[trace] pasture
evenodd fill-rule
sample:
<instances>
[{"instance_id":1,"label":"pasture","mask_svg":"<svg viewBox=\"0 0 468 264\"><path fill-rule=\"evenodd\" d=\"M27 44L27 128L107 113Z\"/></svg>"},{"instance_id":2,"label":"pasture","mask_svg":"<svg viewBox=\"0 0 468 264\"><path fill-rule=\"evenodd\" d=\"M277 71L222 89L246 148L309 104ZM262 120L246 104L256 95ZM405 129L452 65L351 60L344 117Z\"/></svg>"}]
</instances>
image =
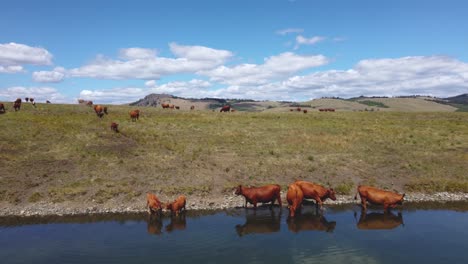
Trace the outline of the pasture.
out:
<instances>
[{"instance_id":1,"label":"pasture","mask_svg":"<svg viewBox=\"0 0 468 264\"><path fill-rule=\"evenodd\" d=\"M152 191L164 198L182 194L200 197L218 197L233 191L238 184L255 185L279 183L285 192L289 183L296 179L304 179L334 187L339 194L354 194L357 184L374 185L384 189L408 192L468 192L468 113L458 112L320 112L311 109L307 114L295 112L248 112L222 113L205 110L171 110L158 108L108 105L108 115L98 118L91 107L80 105L37 104L35 108L25 103L19 112L14 112L11 103L4 103L8 111L0 116L0 203L25 204L41 201L110 204L144 204L146 191ZM137 108L142 111L137 122L131 122L129 111ZM116 133L109 128L112 122L118 122L120 133Z\"/></svg>"}]
</instances>

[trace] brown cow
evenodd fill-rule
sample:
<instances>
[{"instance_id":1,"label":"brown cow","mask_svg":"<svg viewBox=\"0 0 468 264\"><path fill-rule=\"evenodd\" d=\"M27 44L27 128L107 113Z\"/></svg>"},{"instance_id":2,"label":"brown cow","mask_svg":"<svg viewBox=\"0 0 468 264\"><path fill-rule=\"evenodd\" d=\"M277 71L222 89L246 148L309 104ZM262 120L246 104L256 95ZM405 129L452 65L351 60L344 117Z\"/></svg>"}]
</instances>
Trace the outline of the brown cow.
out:
<instances>
[{"instance_id":1,"label":"brown cow","mask_svg":"<svg viewBox=\"0 0 468 264\"><path fill-rule=\"evenodd\" d=\"M130 112L131 121L132 120L134 122L138 120L139 118L140 112L141 111L137 109Z\"/></svg>"},{"instance_id":2,"label":"brown cow","mask_svg":"<svg viewBox=\"0 0 468 264\"><path fill-rule=\"evenodd\" d=\"M289 109L291 113L292 111L293 113L294 109Z\"/></svg>"},{"instance_id":3,"label":"brown cow","mask_svg":"<svg viewBox=\"0 0 468 264\"><path fill-rule=\"evenodd\" d=\"M306 114L308 111L307 109L304 109L303 112L304 113Z\"/></svg>"},{"instance_id":4,"label":"brown cow","mask_svg":"<svg viewBox=\"0 0 468 264\"><path fill-rule=\"evenodd\" d=\"M171 109L174 109L175 106L172 104L168 107Z\"/></svg>"},{"instance_id":5,"label":"brown cow","mask_svg":"<svg viewBox=\"0 0 468 264\"><path fill-rule=\"evenodd\" d=\"M171 213L172 215L175 211L176 217L182 210L182 209L186 210L186 198L184 195L180 195L178 198L171 203L167 203L166 205L166 209L171 211Z\"/></svg>"},{"instance_id":6,"label":"brown cow","mask_svg":"<svg viewBox=\"0 0 468 264\"><path fill-rule=\"evenodd\" d=\"M281 209L282 204L280 192L282 188L276 184L271 184L266 186L258 187L245 187L240 185L236 188L235 193L237 195L243 195L245 198L245 207L247 207L247 202L253 204L255 210L258 202L265 203L271 202L270 209L276 200L277 200Z\"/></svg>"},{"instance_id":7,"label":"brown cow","mask_svg":"<svg viewBox=\"0 0 468 264\"><path fill-rule=\"evenodd\" d=\"M167 225L166 224L165 230L170 233L171 232L175 230L185 230L186 228L186 215L183 211L180 215L176 216L172 216L171 219L170 223Z\"/></svg>"},{"instance_id":8,"label":"brown cow","mask_svg":"<svg viewBox=\"0 0 468 264\"><path fill-rule=\"evenodd\" d=\"M336 226L336 222L334 221L329 222L322 214L316 214L308 213L306 214L298 215L294 218L287 218L288 229L293 232L297 233L301 231L318 231L333 232Z\"/></svg>"},{"instance_id":9,"label":"brown cow","mask_svg":"<svg viewBox=\"0 0 468 264\"><path fill-rule=\"evenodd\" d=\"M220 112L230 112L231 106L230 105L227 105L223 106L220 110Z\"/></svg>"},{"instance_id":10,"label":"brown cow","mask_svg":"<svg viewBox=\"0 0 468 264\"><path fill-rule=\"evenodd\" d=\"M335 192L332 188L328 189L318 184L305 181L296 181L295 184L296 184L300 187L303 192L305 200L306 199L314 199L316 202L316 206L320 206L320 209L322 209L323 202L328 198L332 199L334 202L336 199Z\"/></svg>"},{"instance_id":11,"label":"brown cow","mask_svg":"<svg viewBox=\"0 0 468 264\"><path fill-rule=\"evenodd\" d=\"M94 107L93 108L96 114L99 118L102 118L104 114L105 112L106 114L107 110L108 109L100 105L94 105ZM104 110L105 108L106 110Z\"/></svg>"},{"instance_id":12,"label":"brown cow","mask_svg":"<svg viewBox=\"0 0 468 264\"><path fill-rule=\"evenodd\" d=\"M359 221L357 224L357 229L368 230L386 230L393 229L401 225L404 225L403 220L402 214L398 212L398 215L394 215L393 213L385 211L384 213L380 213L374 212L367 214L362 210ZM356 212L355 215L356 218Z\"/></svg>"},{"instance_id":13,"label":"brown cow","mask_svg":"<svg viewBox=\"0 0 468 264\"><path fill-rule=\"evenodd\" d=\"M260 210L260 215L257 215L257 211L253 214L246 214L246 222L242 225L236 225L235 227L237 234L241 237L245 235L254 234L265 234L272 233L280 231L281 221L281 214L275 214L274 210L270 210L264 211Z\"/></svg>"},{"instance_id":14,"label":"brown cow","mask_svg":"<svg viewBox=\"0 0 468 264\"><path fill-rule=\"evenodd\" d=\"M160 201L156 195L152 193L147 193L147 202L146 206L149 214L155 213L160 214L162 210L162 205Z\"/></svg>"},{"instance_id":15,"label":"brown cow","mask_svg":"<svg viewBox=\"0 0 468 264\"><path fill-rule=\"evenodd\" d=\"M180 110L180 107L179 106L175 106L176 111L177 110Z\"/></svg>"},{"instance_id":16,"label":"brown cow","mask_svg":"<svg viewBox=\"0 0 468 264\"><path fill-rule=\"evenodd\" d=\"M13 106L13 107L15 111L19 111L21 107L21 102L22 102L20 98L17 98L14 103Z\"/></svg>"},{"instance_id":17,"label":"brown cow","mask_svg":"<svg viewBox=\"0 0 468 264\"><path fill-rule=\"evenodd\" d=\"M113 131L117 133L119 132L118 127L118 123L112 122L110 127L112 131Z\"/></svg>"},{"instance_id":18,"label":"brown cow","mask_svg":"<svg viewBox=\"0 0 468 264\"><path fill-rule=\"evenodd\" d=\"M190 110L194 110L195 108L196 107L192 105L190 108Z\"/></svg>"},{"instance_id":19,"label":"brown cow","mask_svg":"<svg viewBox=\"0 0 468 264\"><path fill-rule=\"evenodd\" d=\"M302 110L299 106L297 109L296 107L296 111L300 112Z\"/></svg>"},{"instance_id":20,"label":"brown cow","mask_svg":"<svg viewBox=\"0 0 468 264\"><path fill-rule=\"evenodd\" d=\"M390 208L394 208L398 205L402 205L405 194L399 194L394 192L382 190L380 189L368 186L358 186L357 191L359 193L361 200L362 208L364 211L367 209L366 202L368 201L372 204L383 205L385 211ZM357 198L357 193L355 196L355 201Z\"/></svg>"},{"instance_id":21,"label":"brown cow","mask_svg":"<svg viewBox=\"0 0 468 264\"><path fill-rule=\"evenodd\" d=\"M300 211L301 209L303 198L304 198L303 193L301 189L298 185L294 184L292 184L288 186L287 198L288 206L290 212L289 215L290 217L294 217L296 213Z\"/></svg>"},{"instance_id":22,"label":"brown cow","mask_svg":"<svg viewBox=\"0 0 468 264\"><path fill-rule=\"evenodd\" d=\"M6 112L6 111L5 107L3 103L0 103L0 113L2 114Z\"/></svg>"},{"instance_id":23,"label":"brown cow","mask_svg":"<svg viewBox=\"0 0 468 264\"><path fill-rule=\"evenodd\" d=\"M235 109L231 109L231 112L236 112L236 110Z\"/></svg>"},{"instance_id":24,"label":"brown cow","mask_svg":"<svg viewBox=\"0 0 468 264\"><path fill-rule=\"evenodd\" d=\"M88 106L93 106L93 102L91 101L87 101L86 104Z\"/></svg>"},{"instance_id":25,"label":"brown cow","mask_svg":"<svg viewBox=\"0 0 468 264\"><path fill-rule=\"evenodd\" d=\"M167 103L162 103L161 105L163 109L169 108L171 106Z\"/></svg>"}]
</instances>

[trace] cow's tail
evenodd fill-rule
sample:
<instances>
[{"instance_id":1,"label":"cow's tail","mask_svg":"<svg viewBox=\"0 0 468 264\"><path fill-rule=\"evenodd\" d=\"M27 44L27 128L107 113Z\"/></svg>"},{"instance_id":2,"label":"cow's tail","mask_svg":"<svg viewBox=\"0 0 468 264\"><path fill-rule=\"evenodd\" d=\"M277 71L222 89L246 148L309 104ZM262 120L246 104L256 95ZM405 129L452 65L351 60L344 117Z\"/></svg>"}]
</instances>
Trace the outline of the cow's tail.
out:
<instances>
[{"instance_id":1,"label":"cow's tail","mask_svg":"<svg viewBox=\"0 0 468 264\"><path fill-rule=\"evenodd\" d=\"M278 186L277 196L277 200L281 210L282 207L281 194L281 186L277 184L276 186Z\"/></svg>"}]
</instances>

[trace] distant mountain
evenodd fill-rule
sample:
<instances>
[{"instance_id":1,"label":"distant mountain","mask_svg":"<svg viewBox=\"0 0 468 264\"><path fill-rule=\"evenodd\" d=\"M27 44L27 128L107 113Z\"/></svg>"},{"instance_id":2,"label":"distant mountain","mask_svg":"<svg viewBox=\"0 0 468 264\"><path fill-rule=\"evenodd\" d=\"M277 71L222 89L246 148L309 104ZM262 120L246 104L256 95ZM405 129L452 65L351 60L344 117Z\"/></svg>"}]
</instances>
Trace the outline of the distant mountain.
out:
<instances>
[{"instance_id":1,"label":"distant mountain","mask_svg":"<svg viewBox=\"0 0 468 264\"><path fill-rule=\"evenodd\" d=\"M129 104L129 105L134 106L156 106L160 104L161 104L161 100L163 100L173 98L173 96L172 95L164 94L150 94L144 97L144 98L137 101Z\"/></svg>"},{"instance_id":2,"label":"distant mountain","mask_svg":"<svg viewBox=\"0 0 468 264\"><path fill-rule=\"evenodd\" d=\"M458 104L468 105L468 93L466 94L462 94L457 96L445 98L444 100L448 101L449 103Z\"/></svg>"}]
</instances>

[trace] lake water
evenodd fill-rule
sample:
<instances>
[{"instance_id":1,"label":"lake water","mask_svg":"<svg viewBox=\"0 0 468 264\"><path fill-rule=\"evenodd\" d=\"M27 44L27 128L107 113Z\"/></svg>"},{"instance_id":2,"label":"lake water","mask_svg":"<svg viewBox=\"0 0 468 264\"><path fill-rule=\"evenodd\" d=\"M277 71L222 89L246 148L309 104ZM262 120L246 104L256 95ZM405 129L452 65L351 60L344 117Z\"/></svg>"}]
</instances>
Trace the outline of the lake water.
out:
<instances>
[{"instance_id":1,"label":"lake water","mask_svg":"<svg viewBox=\"0 0 468 264\"><path fill-rule=\"evenodd\" d=\"M358 206L328 207L321 217L312 206L306 207L301 216L288 220L288 211L284 207L281 214L278 206L271 211L267 208L249 209L238 208L225 211L188 211L185 216L156 218L150 220L146 214L130 215L79 216L68 217L35 218L0 217L0 263L7 263L237 263L436 263L468 263L468 203L404 205L402 211L395 210L390 214L385 214L378 208L373 208L363 215Z\"/></svg>"}]
</instances>

